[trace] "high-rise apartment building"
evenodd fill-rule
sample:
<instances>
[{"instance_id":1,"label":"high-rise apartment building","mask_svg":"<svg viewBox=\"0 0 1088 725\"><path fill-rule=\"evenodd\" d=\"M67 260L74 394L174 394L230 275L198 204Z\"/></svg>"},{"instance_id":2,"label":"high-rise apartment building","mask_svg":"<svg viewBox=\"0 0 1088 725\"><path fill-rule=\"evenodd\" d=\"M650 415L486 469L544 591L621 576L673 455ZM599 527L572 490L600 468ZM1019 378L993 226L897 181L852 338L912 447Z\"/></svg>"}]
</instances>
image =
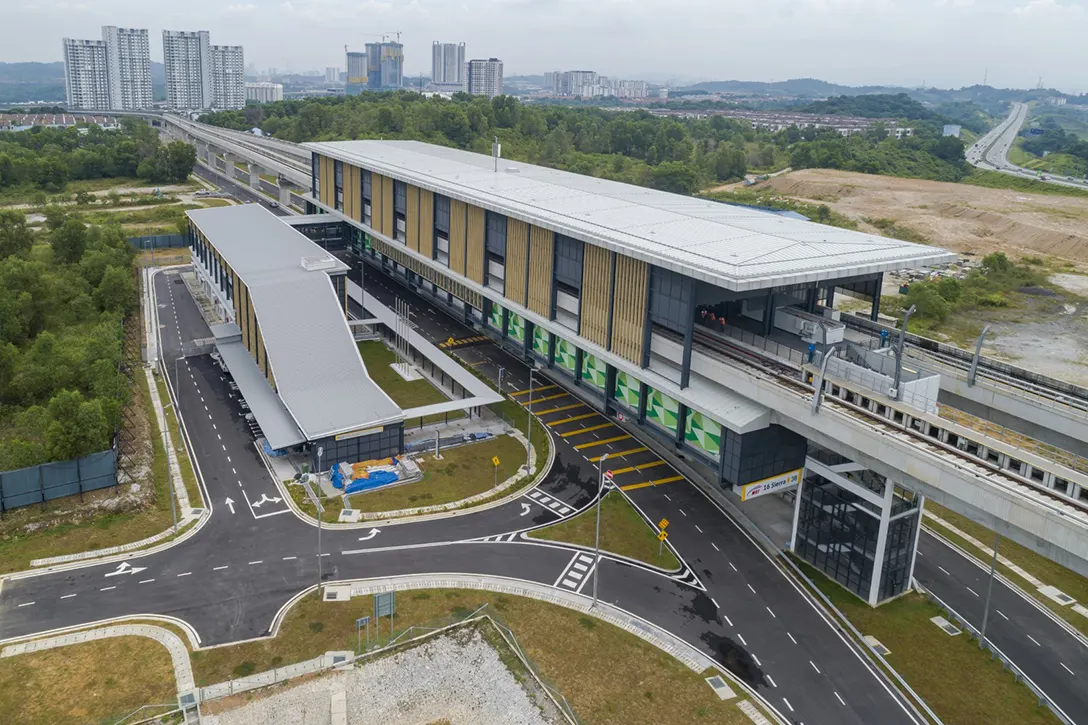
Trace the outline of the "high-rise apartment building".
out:
<instances>
[{"instance_id":1,"label":"high-rise apartment building","mask_svg":"<svg viewBox=\"0 0 1088 725\"><path fill-rule=\"evenodd\" d=\"M63 45L67 105L69 109L106 109L110 107L107 75L106 45L104 41L63 38Z\"/></svg>"},{"instance_id":2,"label":"high-rise apartment building","mask_svg":"<svg viewBox=\"0 0 1088 725\"><path fill-rule=\"evenodd\" d=\"M216 109L238 109L245 107L244 54L242 46L220 46L212 45L211 49L212 65L212 107Z\"/></svg>"},{"instance_id":3,"label":"high-rise apartment building","mask_svg":"<svg viewBox=\"0 0 1088 725\"><path fill-rule=\"evenodd\" d=\"M336 67L325 67L325 82L331 84L338 83L340 76L340 70Z\"/></svg>"},{"instance_id":4,"label":"high-rise apartment building","mask_svg":"<svg viewBox=\"0 0 1088 725\"><path fill-rule=\"evenodd\" d=\"M163 43L167 105L173 109L192 110L207 109L213 106L212 59L209 31L175 31L163 30Z\"/></svg>"},{"instance_id":5,"label":"high-rise apartment building","mask_svg":"<svg viewBox=\"0 0 1088 725\"><path fill-rule=\"evenodd\" d=\"M360 95L368 86L367 53L346 51L346 84L345 91L346 95Z\"/></svg>"},{"instance_id":6,"label":"high-rise apartment building","mask_svg":"<svg viewBox=\"0 0 1088 725\"><path fill-rule=\"evenodd\" d=\"M503 93L503 62L496 58L469 60L467 70L467 92L473 95L481 95L492 98Z\"/></svg>"},{"instance_id":7,"label":"high-rise apartment building","mask_svg":"<svg viewBox=\"0 0 1088 725\"><path fill-rule=\"evenodd\" d=\"M368 88L378 90L392 90L401 88L403 81L403 45L395 42L366 43Z\"/></svg>"},{"instance_id":8,"label":"high-rise apartment building","mask_svg":"<svg viewBox=\"0 0 1088 725\"><path fill-rule=\"evenodd\" d=\"M437 86L458 84L463 85L465 81L465 43L444 43L435 40L432 44L432 82Z\"/></svg>"},{"instance_id":9,"label":"high-rise apartment building","mask_svg":"<svg viewBox=\"0 0 1088 725\"><path fill-rule=\"evenodd\" d=\"M258 103L268 103L283 100L283 85L279 83L263 82L247 82L245 85L245 91L246 101L250 101Z\"/></svg>"},{"instance_id":10,"label":"high-rise apartment building","mask_svg":"<svg viewBox=\"0 0 1088 725\"><path fill-rule=\"evenodd\" d=\"M114 26L103 26L102 33L106 48L106 59L109 108L113 110L137 110L151 107L153 98L152 93L148 31L144 29L122 28Z\"/></svg>"}]
</instances>

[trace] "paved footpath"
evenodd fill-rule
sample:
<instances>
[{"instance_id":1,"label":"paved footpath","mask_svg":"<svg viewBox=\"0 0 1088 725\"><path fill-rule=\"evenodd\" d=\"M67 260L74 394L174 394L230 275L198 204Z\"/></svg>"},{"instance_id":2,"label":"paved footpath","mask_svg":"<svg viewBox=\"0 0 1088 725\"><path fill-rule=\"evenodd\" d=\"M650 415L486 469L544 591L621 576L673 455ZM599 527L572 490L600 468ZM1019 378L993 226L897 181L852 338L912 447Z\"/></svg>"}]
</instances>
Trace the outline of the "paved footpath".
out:
<instances>
[{"instance_id":1,"label":"paved footpath","mask_svg":"<svg viewBox=\"0 0 1088 725\"><path fill-rule=\"evenodd\" d=\"M6 646L0 652L0 657L9 657L113 637L130 636L139 636L148 637L161 643L168 651L172 660L178 693L194 689L194 680L188 650L180 637L166 629L150 625L131 624L113 626L83 631Z\"/></svg>"}]
</instances>

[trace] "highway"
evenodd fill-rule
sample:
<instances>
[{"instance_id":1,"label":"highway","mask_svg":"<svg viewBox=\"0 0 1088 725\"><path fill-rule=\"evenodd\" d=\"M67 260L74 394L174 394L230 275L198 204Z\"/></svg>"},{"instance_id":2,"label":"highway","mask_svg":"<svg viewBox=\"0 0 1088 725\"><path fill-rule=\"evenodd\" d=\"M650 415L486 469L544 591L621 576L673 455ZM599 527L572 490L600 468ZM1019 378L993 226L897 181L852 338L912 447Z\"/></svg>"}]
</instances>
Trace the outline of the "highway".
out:
<instances>
[{"instance_id":1,"label":"highway","mask_svg":"<svg viewBox=\"0 0 1088 725\"><path fill-rule=\"evenodd\" d=\"M1037 172L1009 163L1007 155L1027 117L1028 104L1013 102L1008 117L969 147L965 153L968 162L979 168L1070 187L1088 189L1088 180L1071 177L1059 177L1053 174L1045 174L1046 180L1038 177Z\"/></svg>"},{"instance_id":2,"label":"highway","mask_svg":"<svg viewBox=\"0 0 1088 725\"><path fill-rule=\"evenodd\" d=\"M111 564L95 564L56 573L6 579L0 592L0 639L122 616L158 614L181 618L193 626L206 646L267 635L275 614L292 596L316 584L320 559L325 581L416 573L472 573L523 579L587 594L589 589L566 576L585 551L573 547L524 539L520 532L577 514L595 501L598 470L592 459L610 451L619 460L641 446L637 440L604 438L591 416L574 422L571 412L550 409L580 404L556 388L534 391L532 403L526 394L528 369L490 343L460 350L468 363L495 379L498 364L506 368L504 387L548 424L557 453L555 465L538 488L500 506L435 521L384 525L376 536L360 537L368 529L324 530L319 560L315 527L295 517L265 467L225 378L206 356L176 360L185 344L210 334L195 304L175 273L155 276L161 354L212 511L209 520L197 534L165 550ZM631 489L630 496L651 520L669 517L671 541L684 564L678 572L669 572L607 556L599 566L600 598L666 628L717 660L753 686L789 721L808 723L910 723L919 721L863 657L739 527L688 482L660 464L652 476L668 483ZM466 336L470 330L375 273L367 275L367 290L390 304L394 294L412 298L421 332L434 341ZM559 511L541 503L541 495L560 503Z\"/></svg>"}]
</instances>

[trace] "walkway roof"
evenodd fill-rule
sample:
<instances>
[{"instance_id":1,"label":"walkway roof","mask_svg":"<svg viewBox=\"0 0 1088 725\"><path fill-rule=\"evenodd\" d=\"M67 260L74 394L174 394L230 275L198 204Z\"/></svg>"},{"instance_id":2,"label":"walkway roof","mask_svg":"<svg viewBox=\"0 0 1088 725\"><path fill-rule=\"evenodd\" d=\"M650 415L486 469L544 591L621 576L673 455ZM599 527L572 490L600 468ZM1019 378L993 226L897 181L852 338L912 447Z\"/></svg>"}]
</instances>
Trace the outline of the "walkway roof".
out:
<instances>
[{"instance_id":1,"label":"walkway roof","mask_svg":"<svg viewBox=\"0 0 1088 725\"><path fill-rule=\"evenodd\" d=\"M826 280L946 262L956 258L941 249L774 215L762 211L501 159L497 170L491 156L413 141L364 141L305 143L313 151L570 236L730 289L740 291Z\"/></svg>"},{"instance_id":2,"label":"walkway roof","mask_svg":"<svg viewBox=\"0 0 1088 725\"><path fill-rule=\"evenodd\" d=\"M304 436L309 441L336 434L403 420L401 410L369 377L328 274L345 271L348 267L258 204L191 210L186 214L247 286L279 397ZM265 424L254 408L263 430Z\"/></svg>"}]
</instances>

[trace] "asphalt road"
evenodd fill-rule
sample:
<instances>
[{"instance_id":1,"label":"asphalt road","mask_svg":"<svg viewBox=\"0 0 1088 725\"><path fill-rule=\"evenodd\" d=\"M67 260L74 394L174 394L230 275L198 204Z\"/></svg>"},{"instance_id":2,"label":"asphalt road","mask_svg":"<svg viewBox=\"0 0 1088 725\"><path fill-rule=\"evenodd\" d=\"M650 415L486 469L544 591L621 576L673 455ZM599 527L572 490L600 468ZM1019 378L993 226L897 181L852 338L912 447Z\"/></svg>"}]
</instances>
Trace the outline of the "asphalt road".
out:
<instances>
[{"instance_id":1,"label":"asphalt road","mask_svg":"<svg viewBox=\"0 0 1088 725\"><path fill-rule=\"evenodd\" d=\"M320 568L323 581L417 573L475 573L522 579L588 594L593 562L580 579L571 574L587 554L576 548L524 539L519 532L563 518L539 497L560 502L568 517L594 503L599 473L591 458L643 446L633 439L610 441L587 406L584 419L551 425L557 463L538 489L500 506L435 521L386 525L374 536L365 529L323 531L320 557L316 529L290 512L263 464L229 383L207 357L189 357L172 364L190 341L209 336L197 307L176 274L155 276L162 355L213 514L198 534L167 550L117 563L4 581L0 596L0 639L126 615L157 614L182 618L194 627L205 646L266 635L277 611L292 596L317 582ZM761 691L786 718L805 723L914 723L900 699L812 603L725 514L685 479L630 489L627 493L650 520L670 518L670 542L685 563L677 573L604 556L598 570L600 597L668 629L715 658ZM387 302L397 293L412 298L420 331L435 341L464 336L471 331L369 268L366 289ZM496 378L498 365L505 367L504 388L513 393L528 388L528 368L490 343L458 351L470 365ZM540 407L580 404L558 387L515 396L550 424L573 415ZM673 478L664 464L653 467L655 480Z\"/></svg>"},{"instance_id":2,"label":"asphalt road","mask_svg":"<svg viewBox=\"0 0 1088 725\"><path fill-rule=\"evenodd\" d=\"M1013 103L1008 117L975 142L965 153L968 162L980 168L1064 186L1088 189L1088 180L1074 177L1070 178L1047 174L1045 180L1038 177L1036 171L1017 166L1008 162L1007 155L1027 117L1028 105L1023 103Z\"/></svg>"},{"instance_id":3,"label":"asphalt road","mask_svg":"<svg viewBox=\"0 0 1088 725\"><path fill-rule=\"evenodd\" d=\"M986 636L1060 707L1073 722L1088 722L1088 692L1083 685L1088 675L1088 649L1083 638L1070 631L1069 626L1059 622L1054 616L1000 579L994 579ZM920 538L914 577L977 628L981 628L989 579L988 562L981 566L965 557L938 537L924 532Z\"/></svg>"}]
</instances>

